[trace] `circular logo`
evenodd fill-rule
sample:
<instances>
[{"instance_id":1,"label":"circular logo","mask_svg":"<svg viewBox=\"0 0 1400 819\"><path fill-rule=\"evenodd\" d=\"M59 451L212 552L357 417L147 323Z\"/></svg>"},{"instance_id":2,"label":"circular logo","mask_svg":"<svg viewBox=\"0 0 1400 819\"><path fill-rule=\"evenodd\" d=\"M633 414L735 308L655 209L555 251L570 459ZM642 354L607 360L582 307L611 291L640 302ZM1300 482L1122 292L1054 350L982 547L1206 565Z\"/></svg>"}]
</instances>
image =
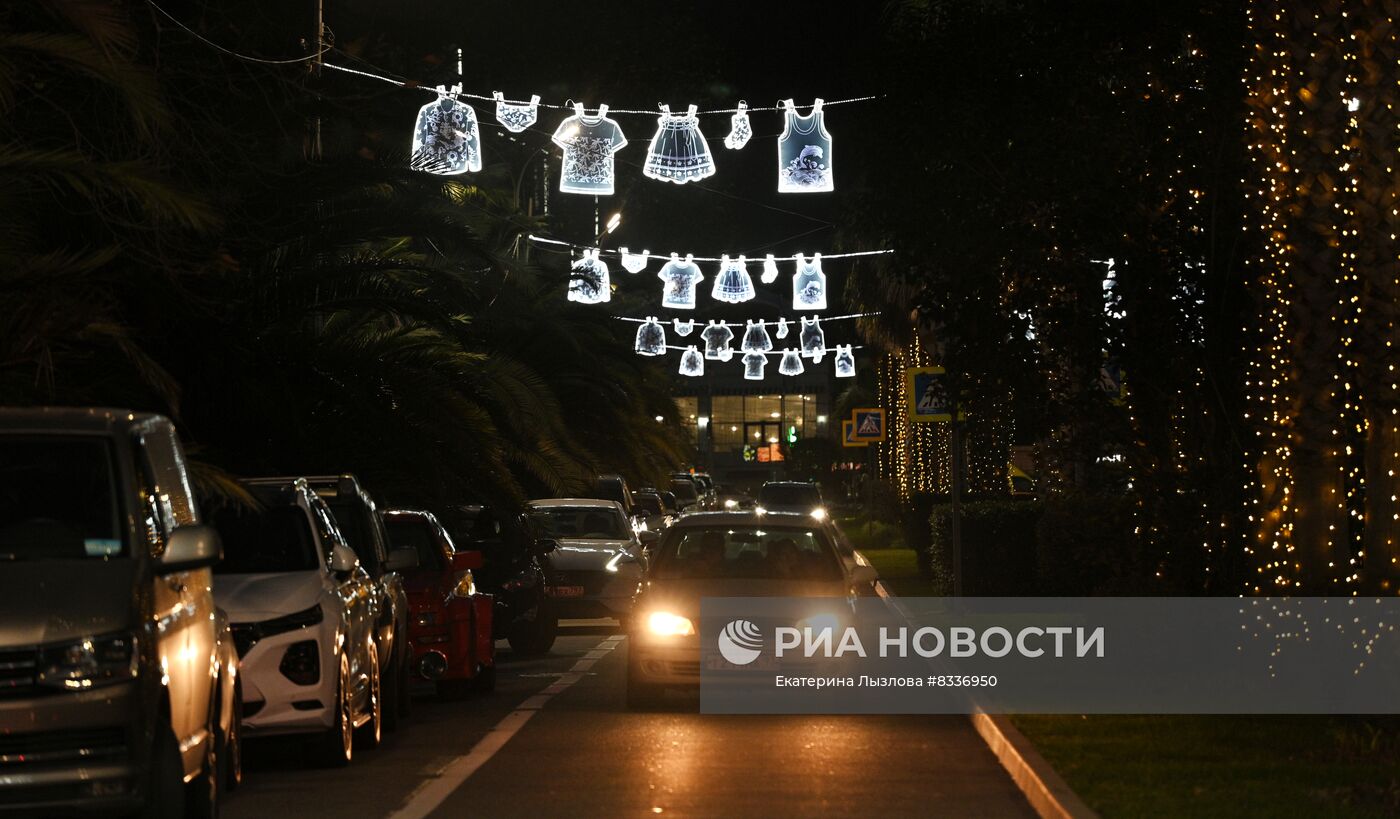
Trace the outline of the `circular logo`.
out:
<instances>
[{"instance_id":1,"label":"circular logo","mask_svg":"<svg viewBox=\"0 0 1400 819\"><path fill-rule=\"evenodd\" d=\"M761 631L758 626L749 621L740 619L730 622L722 631L718 638L718 647L723 657L733 665L747 665L757 659L763 644Z\"/></svg>"}]
</instances>

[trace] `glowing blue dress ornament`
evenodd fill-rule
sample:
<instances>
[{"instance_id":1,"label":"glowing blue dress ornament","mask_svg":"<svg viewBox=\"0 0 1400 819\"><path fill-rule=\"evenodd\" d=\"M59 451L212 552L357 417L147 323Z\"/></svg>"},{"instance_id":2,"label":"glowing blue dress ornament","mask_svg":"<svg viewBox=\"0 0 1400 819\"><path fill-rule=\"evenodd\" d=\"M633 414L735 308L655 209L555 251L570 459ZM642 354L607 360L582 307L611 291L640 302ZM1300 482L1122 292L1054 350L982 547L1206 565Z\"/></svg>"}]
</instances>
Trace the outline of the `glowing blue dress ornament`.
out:
<instances>
[{"instance_id":1,"label":"glowing blue dress ornament","mask_svg":"<svg viewBox=\"0 0 1400 819\"><path fill-rule=\"evenodd\" d=\"M662 105L657 130L650 143L647 159L642 170L643 175L651 178L680 184L705 178L715 174L715 167L706 141L700 129L695 105L690 105L685 115L671 115L668 105Z\"/></svg>"},{"instance_id":2,"label":"glowing blue dress ornament","mask_svg":"<svg viewBox=\"0 0 1400 819\"><path fill-rule=\"evenodd\" d=\"M496 117L499 123L513 134L522 132L536 123L538 115L538 105L540 98L538 94L532 95L529 104L509 103L505 101L502 92L496 91L492 95L496 102Z\"/></svg>"},{"instance_id":3,"label":"glowing blue dress ornament","mask_svg":"<svg viewBox=\"0 0 1400 819\"><path fill-rule=\"evenodd\" d=\"M482 166L479 131L474 110L469 106L459 102L455 95L461 92L461 85L454 85L450 91L444 86L437 86L438 100L422 107L418 113L412 145L410 164L411 169L442 175L451 175L480 171Z\"/></svg>"},{"instance_id":4,"label":"glowing blue dress ornament","mask_svg":"<svg viewBox=\"0 0 1400 819\"><path fill-rule=\"evenodd\" d=\"M608 267L599 257L599 251L596 249L584 250L582 258L571 266L571 277L567 296L568 300L588 304L602 303L610 300L611 290Z\"/></svg>"},{"instance_id":5,"label":"glowing blue dress ornament","mask_svg":"<svg viewBox=\"0 0 1400 819\"><path fill-rule=\"evenodd\" d=\"M751 352L744 355L742 361L744 365L744 378L747 380L762 380L764 376L764 368L766 364L767 357L761 353Z\"/></svg>"},{"instance_id":6,"label":"glowing blue dress ornament","mask_svg":"<svg viewBox=\"0 0 1400 819\"><path fill-rule=\"evenodd\" d=\"M752 279L747 271L745 257L741 255L734 261L726 254L721 259L720 272L715 279L711 295L716 300L731 303L740 303L754 298L756 294Z\"/></svg>"},{"instance_id":7,"label":"glowing blue dress ornament","mask_svg":"<svg viewBox=\"0 0 1400 819\"><path fill-rule=\"evenodd\" d=\"M791 99L784 101L785 117L784 129L778 140L779 193L825 192L834 190L832 170L832 138L824 127L823 100L817 97L809 115L805 117L799 116Z\"/></svg>"},{"instance_id":8,"label":"glowing blue dress ornament","mask_svg":"<svg viewBox=\"0 0 1400 819\"><path fill-rule=\"evenodd\" d=\"M855 375L855 363L853 352L852 345L837 345L834 359L835 377L851 377Z\"/></svg>"},{"instance_id":9,"label":"glowing blue dress ornament","mask_svg":"<svg viewBox=\"0 0 1400 819\"><path fill-rule=\"evenodd\" d=\"M774 345L767 331L763 320L746 321L746 328L741 345L741 350L747 353L752 352L767 352L772 350Z\"/></svg>"},{"instance_id":10,"label":"glowing blue dress ornament","mask_svg":"<svg viewBox=\"0 0 1400 819\"><path fill-rule=\"evenodd\" d=\"M732 356L732 350L729 345L734 335L727 325L712 319L709 324L700 334L705 343L705 358L721 360L725 350L729 350Z\"/></svg>"},{"instance_id":11,"label":"glowing blue dress ornament","mask_svg":"<svg viewBox=\"0 0 1400 819\"><path fill-rule=\"evenodd\" d=\"M551 138L563 150L560 188L561 192L598 195L612 195L614 191L614 154L628 144L620 127L615 121L606 117L608 105L601 105L594 116L585 116L583 104L574 105L575 114L562 121Z\"/></svg>"},{"instance_id":12,"label":"glowing blue dress ornament","mask_svg":"<svg viewBox=\"0 0 1400 819\"><path fill-rule=\"evenodd\" d=\"M773 254L767 254L763 264L763 271L761 277L762 284L772 284L777 278L779 273L775 258Z\"/></svg>"},{"instance_id":13,"label":"glowing blue dress ornament","mask_svg":"<svg viewBox=\"0 0 1400 819\"><path fill-rule=\"evenodd\" d=\"M748 115L747 104L744 100L738 103L738 110L731 116L731 130L724 140L725 146L732 150L742 149L753 135L751 124Z\"/></svg>"},{"instance_id":14,"label":"glowing blue dress ornament","mask_svg":"<svg viewBox=\"0 0 1400 819\"><path fill-rule=\"evenodd\" d=\"M814 316L809 321L806 317L801 318L800 342L802 351L802 357L813 359L814 363L820 363L825 353L825 346L824 333L819 324L819 318Z\"/></svg>"},{"instance_id":15,"label":"glowing blue dress ornament","mask_svg":"<svg viewBox=\"0 0 1400 819\"><path fill-rule=\"evenodd\" d=\"M630 253L627 247L621 247L619 251L621 259L621 265L627 272L635 274L640 272L646 267L650 253L649 250L645 250L640 254L634 254Z\"/></svg>"},{"instance_id":16,"label":"glowing blue dress ornament","mask_svg":"<svg viewBox=\"0 0 1400 819\"><path fill-rule=\"evenodd\" d=\"M821 268L821 253L815 253L808 264L799 252L795 257L797 268L793 278L793 310L822 310L827 308L826 287L826 277Z\"/></svg>"},{"instance_id":17,"label":"glowing blue dress ornament","mask_svg":"<svg viewBox=\"0 0 1400 819\"><path fill-rule=\"evenodd\" d=\"M638 354L650 356L664 355L666 343L664 328L659 322L658 317L647 317L645 322L641 324L636 335L634 349Z\"/></svg>"},{"instance_id":18,"label":"glowing blue dress ornament","mask_svg":"<svg viewBox=\"0 0 1400 819\"><path fill-rule=\"evenodd\" d=\"M699 268L693 261L693 255L688 253L684 261L680 260L676 254L672 253L671 258L658 273L658 277L664 282L662 306L671 309L694 309L696 302L696 285L705 278Z\"/></svg>"},{"instance_id":19,"label":"glowing blue dress ornament","mask_svg":"<svg viewBox=\"0 0 1400 819\"><path fill-rule=\"evenodd\" d=\"M682 354L680 361L679 374L687 376L700 376L704 374L704 357L700 354L695 345L689 345Z\"/></svg>"},{"instance_id":20,"label":"glowing blue dress ornament","mask_svg":"<svg viewBox=\"0 0 1400 819\"><path fill-rule=\"evenodd\" d=\"M791 376L802 374L804 369L799 350L793 348L789 348L783 351L779 367L779 371L782 375Z\"/></svg>"}]
</instances>

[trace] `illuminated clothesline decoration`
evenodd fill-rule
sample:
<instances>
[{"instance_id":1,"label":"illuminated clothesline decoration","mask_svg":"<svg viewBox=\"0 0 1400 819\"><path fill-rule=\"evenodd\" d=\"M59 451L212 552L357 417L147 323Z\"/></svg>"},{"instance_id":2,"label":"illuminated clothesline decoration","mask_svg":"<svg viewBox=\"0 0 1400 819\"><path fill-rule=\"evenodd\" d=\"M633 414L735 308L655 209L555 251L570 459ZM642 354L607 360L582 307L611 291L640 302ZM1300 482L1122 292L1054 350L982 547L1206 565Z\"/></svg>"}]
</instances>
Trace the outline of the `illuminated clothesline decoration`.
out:
<instances>
[{"instance_id":1,"label":"illuminated clothesline decoration","mask_svg":"<svg viewBox=\"0 0 1400 819\"><path fill-rule=\"evenodd\" d=\"M780 321L788 321L788 319L763 319L748 321L702 321L705 325L722 323L731 328L747 328L753 324L761 322L767 325L777 326ZM820 317L820 322L825 323L860 318L880 316L880 312L862 312L828 317ZM647 323L648 318L621 316L611 316L616 320L637 323ZM703 323L698 319L688 319L687 321L696 324Z\"/></svg>"},{"instance_id":2,"label":"illuminated clothesline decoration","mask_svg":"<svg viewBox=\"0 0 1400 819\"><path fill-rule=\"evenodd\" d=\"M581 245L559 240L532 235L527 236L533 243L559 246L581 251L591 251L596 249L604 256L621 256L622 250L599 249L586 245ZM858 251L827 254L818 254L823 261L835 259L882 255L894 253L893 249ZM681 254L692 261L709 262L724 262L724 255L736 257L740 254L703 255ZM630 257L663 260L670 260L673 254L655 254L645 251L641 253L629 253ZM768 277L768 263L770 259L776 264L778 257L774 254L767 254L764 264L765 274L764 283L772 283ZM787 260L792 257L782 257Z\"/></svg>"}]
</instances>

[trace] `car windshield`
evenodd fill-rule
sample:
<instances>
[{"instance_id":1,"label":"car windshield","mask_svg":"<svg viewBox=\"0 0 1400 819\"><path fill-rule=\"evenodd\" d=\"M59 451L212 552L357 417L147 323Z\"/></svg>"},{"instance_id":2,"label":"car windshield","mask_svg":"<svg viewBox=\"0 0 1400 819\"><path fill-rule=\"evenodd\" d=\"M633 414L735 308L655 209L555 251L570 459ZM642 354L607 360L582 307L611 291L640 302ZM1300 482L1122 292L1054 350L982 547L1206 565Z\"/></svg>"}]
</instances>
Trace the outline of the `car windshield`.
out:
<instances>
[{"instance_id":1,"label":"car windshield","mask_svg":"<svg viewBox=\"0 0 1400 819\"><path fill-rule=\"evenodd\" d=\"M759 505L769 508L789 507L804 509L811 509L821 506L821 500L820 495L815 486L803 484L767 484L760 489L758 500Z\"/></svg>"},{"instance_id":2,"label":"car windshield","mask_svg":"<svg viewBox=\"0 0 1400 819\"><path fill-rule=\"evenodd\" d=\"M695 486L691 481L678 479L671 482L671 491L676 495L679 500L686 501L692 501L697 499L698 495Z\"/></svg>"},{"instance_id":3,"label":"car windshield","mask_svg":"<svg viewBox=\"0 0 1400 819\"><path fill-rule=\"evenodd\" d=\"M634 504L638 510L647 515L659 515L663 514L659 498L652 496L640 496L634 499Z\"/></svg>"},{"instance_id":4,"label":"car windshield","mask_svg":"<svg viewBox=\"0 0 1400 819\"><path fill-rule=\"evenodd\" d=\"M126 551L117 496L113 451L107 439L98 438L52 436L0 436L0 560L84 559L122 556Z\"/></svg>"},{"instance_id":5,"label":"car windshield","mask_svg":"<svg viewBox=\"0 0 1400 819\"><path fill-rule=\"evenodd\" d=\"M372 525L368 518L368 511L356 497L337 495L326 500L346 543L355 553L365 567L378 566L378 561L374 551Z\"/></svg>"},{"instance_id":6,"label":"car windshield","mask_svg":"<svg viewBox=\"0 0 1400 819\"><path fill-rule=\"evenodd\" d=\"M770 528L714 526L673 530L656 552L652 574L655 579L712 579L716 578L833 581L841 578L841 567L827 539L816 529L785 527Z\"/></svg>"},{"instance_id":7,"label":"car windshield","mask_svg":"<svg viewBox=\"0 0 1400 819\"><path fill-rule=\"evenodd\" d=\"M443 571L446 567L446 557L430 522L426 519L416 516L396 516L386 516L385 524L392 549L401 549L412 548L418 553L419 571Z\"/></svg>"},{"instance_id":8,"label":"car windshield","mask_svg":"<svg viewBox=\"0 0 1400 819\"><path fill-rule=\"evenodd\" d=\"M614 509L599 507L556 507L533 508L532 517L543 526L549 537L568 539L589 539L622 540L628 538L628 527L620 514Z\"/></svg>"},{"instance_id":9,"label":"car windshield","mask_svg":"<svg viewBox=\"0 0 1400 819\"><path fill-rule=\"evenodd\" d=\"M298 506L282 505L269 508L225 507L213 513L211 521L222 539L224 558L215 568L215 572L221 574L273 573L311 571L321 566L309 520L305 512Z\"/></svg>"}]
</instances>

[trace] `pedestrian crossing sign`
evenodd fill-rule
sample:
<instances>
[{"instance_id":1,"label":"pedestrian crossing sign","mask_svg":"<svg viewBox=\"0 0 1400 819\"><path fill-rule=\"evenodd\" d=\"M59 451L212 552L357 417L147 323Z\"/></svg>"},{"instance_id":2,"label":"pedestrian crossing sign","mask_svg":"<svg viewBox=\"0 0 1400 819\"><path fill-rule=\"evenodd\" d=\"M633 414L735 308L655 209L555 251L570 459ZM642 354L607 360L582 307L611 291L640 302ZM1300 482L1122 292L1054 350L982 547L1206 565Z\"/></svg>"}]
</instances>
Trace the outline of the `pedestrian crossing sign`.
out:
<instances>
[{"instance_id":1,"label":"pedestrian crossing sign","mask_svg":"<svg viewBox=\"0 0 1400 819\"><path fill-rule=\"evenodd\" d=\"M852 435L855 440L866 442L882 442L886 440L886 416L884 408L858 408L853 410L852 419L853 428Z\"/></svg>"},{"instance_id":2,"label":"pedestrian crossing sign","mask_svg":"<svg viewBox=\"0 0 1400 819\"><path fill-rule=\"evenodd\" d=\"M855 423L853 419L842 419L843 446L848 447L865 447L869 445L865 440L859 440L854 437Z\"/></svg>"},{"instance_id":3,"label":"pedestrian crossing sign","mask_svg":"<svg viewBox=\"0 0 1400 819\"><path fill-rule=\"evenodd\" d=\"M908 410L909 420L916 422L946 422L952 420L952 409L945 367L940 366L906 368L906 388L908 396ZM959 420L965 419L965 413L959 411Z\"/></svg>"}]
</instances>

